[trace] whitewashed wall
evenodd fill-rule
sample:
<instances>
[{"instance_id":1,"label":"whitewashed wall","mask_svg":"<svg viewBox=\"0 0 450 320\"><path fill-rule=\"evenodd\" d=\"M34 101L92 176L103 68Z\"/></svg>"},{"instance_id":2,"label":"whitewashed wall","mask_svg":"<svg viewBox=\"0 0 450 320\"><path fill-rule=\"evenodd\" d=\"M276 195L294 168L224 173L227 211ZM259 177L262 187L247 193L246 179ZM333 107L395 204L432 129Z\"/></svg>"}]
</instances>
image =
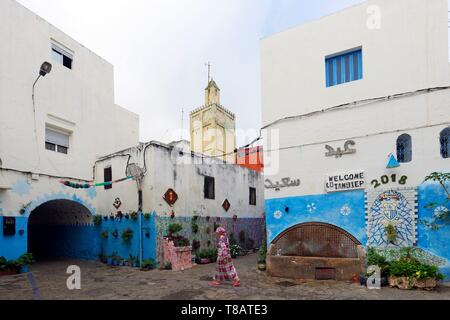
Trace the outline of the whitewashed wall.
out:
<instances>
[{"instance_id":1,"label":"whitewashed wall","mask_svg":"<svg viewBox=\"0 0 450 320\"><path fill-rule=\"evenodd\" d=\"M92 170L95 160L99 157L137 144L139 137L139 121L138 116L114 104L113 69L112 65L13 0L0 0L0 87L0 157L2 161L2 167L29 172L91 180L93 176ZM65 155L45 150L45 128L47 123L71 133L69 154ZM73 69L70 70L52 60L51 49L52 38L74 52ZM52 73L40 79L36 87L36 111L37 135L35 135L32 99L32 85L38 75L40 64L46 60L53 64Z\"/></svg>"},{"instance_id":2,"label":"whitewashed wall","mask_svg":"<svg viewBox=\"0 0 450 320\"><path fill-rule=\"evenodd\" d=\"M263 121L265 125L284 117L303 114L358 100L389 95L431 87L450 85L447 40L447 0L395 0L370 1L324 18L262 40L263 98ZM265 140L266 177L276 182L285 177L301 180L301 186L279 190L266 190L266 199L325 193L324 175L364 169L369 189L371 181L387 173L408 176L407 186L416 186L422 183L425 176L433 171L449 171L450 160L442 158L440 154L439 134L446 127L450 126L450 89L388 101L317 114L297 119L281 122L271 127L265 135L279 134L278 144ZM325 81L325 56L360 46L363 48L363 79L333 87L327 88ZM396 140L403 133L411 134L413 145L413 161L394 170L387 170L388 155L396 150ZM356 142L356 154L346 155L339 159L326 157L325 145L343 148L345 142L350 139ZM366 25L368 16L367 9L375 4L380 9L381 29L369 30ZM398 185L391 183L385 187Z\"/></svg>"},{"instance_id":3,"label":"whitewashed wall","mask_svg":"<svg viewBox=\"0 0 450 320\"><path fill-rule=\"evenodd\" d=\"M232 218L235 214L240 218L262 218L264 211L264 198L261 174L236 165L224 164L220 161L214 160L208 164L201 164L201 158L197 155L192 157L190 152L180 154L181 149L174 149L165 144L153 143L146 149L147 173L143 181L143 208L145 212L155 212L160 216L170 216L173 210L177 217L205 216L216 217L227 217ZM115 198L119 197L123 203L122 212L136 211L138 206L137 187L134 181L115 184L111 190L99 189L98 199L99 213L116 212L112 206ZM96 168L96 182L101 182L103 178L103 169L109 166L113 167L113 179L122 178L128 157L113 157L115 158L99 162ZM215 200L204 199L204 174L215 178ZM163 198L164 194L170 187L178 194L179 199L173 207L169 206ZM130 163L137 163L143 167L143 155L135 150L123 151L123 154L133 154ZM257 206L249 205L249 187L257 188ZM225 199L229 200L231 207L227 213L221 206Z\"/></svg>"}]
</instances>

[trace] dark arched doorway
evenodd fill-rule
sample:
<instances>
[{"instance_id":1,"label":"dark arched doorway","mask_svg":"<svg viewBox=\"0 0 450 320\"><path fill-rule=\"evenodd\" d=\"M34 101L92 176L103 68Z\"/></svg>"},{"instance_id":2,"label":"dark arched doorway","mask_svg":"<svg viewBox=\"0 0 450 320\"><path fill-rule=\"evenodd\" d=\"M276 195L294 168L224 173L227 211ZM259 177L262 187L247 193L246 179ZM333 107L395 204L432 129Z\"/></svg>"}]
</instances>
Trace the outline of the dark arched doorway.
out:
<instances>
[{"instance_id":1,"label":"dark arched doorway","mask_svg":"<svg viewBox=\"0 0 450 320\"><path fill-rule=\"evenodd\" d=\"M360 242L353 236L344 230L336 226L324 223L314 222L297 225L288 229L278 236L271 244L268 257L269 271L272 276L288 278L319 280L349 280L360 275L364 264L364 253Z\"/></svg>"},{"instance_id":2,"label":"dark arched doorway","mask_svg":"<svg viewBox=\"0 0 450 320\"><path fill-rule=\"evenodd\" d=\"M93 217L90 211L84 206L76 202L68 200L54 200L45 203L34 209L29 216L28 225L28 252L32 253L37 260L45 260L61 258L88 259L95 259L97 255L97 239L95 229L93 225Z\"/></svg>"}]
</instances>

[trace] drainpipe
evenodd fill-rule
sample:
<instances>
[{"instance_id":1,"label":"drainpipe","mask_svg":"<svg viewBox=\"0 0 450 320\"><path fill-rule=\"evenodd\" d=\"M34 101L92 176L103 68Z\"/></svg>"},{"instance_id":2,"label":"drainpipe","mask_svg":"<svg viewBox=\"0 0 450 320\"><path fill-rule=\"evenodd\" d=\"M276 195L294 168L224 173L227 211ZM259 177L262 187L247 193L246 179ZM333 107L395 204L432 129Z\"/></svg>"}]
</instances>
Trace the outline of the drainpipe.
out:
<instances>
[{"instance_id":1,"label":"drainpipe","mask_svg":"<svg viewBox=\"0 0 450 320\"><path fill-rule=\"evenodd\" d=\"M140 210L139 215L139 228L140 238L139 236L140 242L140 246L139 250L140 256L139 260L140 262L140 269L142 269L143 253L143 229L142 222L143 214Z\"/></svg>"}]
</instances>

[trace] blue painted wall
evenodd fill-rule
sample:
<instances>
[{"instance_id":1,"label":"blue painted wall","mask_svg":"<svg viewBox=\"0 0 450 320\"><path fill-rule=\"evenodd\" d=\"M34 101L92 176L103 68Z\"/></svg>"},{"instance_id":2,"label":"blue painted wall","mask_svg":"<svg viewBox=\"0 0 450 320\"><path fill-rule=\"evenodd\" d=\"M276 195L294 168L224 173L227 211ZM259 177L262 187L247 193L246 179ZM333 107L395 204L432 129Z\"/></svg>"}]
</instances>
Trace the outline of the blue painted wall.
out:
<instances>
[{"instance_id":1,"label":"blue painted wall","mask_svg":"<svg viewBox=\"0 0 450 320\"><path fill-rule=\"evenodd\" d=\"M269 244L281 233L287 229L298 224L310 222L321 222L331 224L344 229L355 237L364 245L367 241L366 232L365 205L365 193L362 189L361 191L344 192L322 195L315 195L266 200L266 214L268 237ZM289 208L289 212L284 211L287 206Z\"/></svg>"},{"instance_id":2,"label":"blue painted wall","mask_svg":"<svg viewBox=\"0 0 450 320\"><path fill-rule=\"evenodd\" d=\"M131 254L134 257L140 257L140 227L139 220L134 221L130 219L123 218L122 220L103 220L100 229L99 234L104 231L108 232L108 239L100 238L100 250L101 254L108 256L116 254L124 259L128 259ZM143 259L152 259L156 260L157 237L156 232L156 215L153 213L148 221L143 216L142 219ZM133 232L133 238L127 243L122 240L122 232L130 228ZM118 230L118 236L116 239L113 235L114 230ZM149 237L145 236L149 232Z\"/></svg>"},{"instance_id":3,"label":"blue painted wall","mask_svg":"<svg viewBox=\"0 0 450 320\"><path fill-rule=\"evenodd\" d=\"M428 230L424 224L418 223L418 246L423 249L439 257L447 259L447 265L441 268L442 272L448 277L446 281L450 281L450 225L444 225L438 230ZM424 184L419 187L418 212L419 210L419 221L424 219L429 220L433 217L435 211L425 207L434 202L438 206L444 205L447 197L442 187L437 184ZM450 203L447 202L447 209L450 209L449 207Z\"/></svg>"},{"instance_id":4,"label":"blue painted wall","mask_svg":"<svg viewBox=\"0 0 450 320\"><path fill-rule=\"evenodd\" d=\"M16 236L3 236L3 218L4 217L0 216L0 256L2 256L9 260L13 260L18 258L23 254L27 252L27 223L28 219L25 217L16 217ZM20 230L23 230L23 235L18 234Z\"/></svg>"}]
</instances>

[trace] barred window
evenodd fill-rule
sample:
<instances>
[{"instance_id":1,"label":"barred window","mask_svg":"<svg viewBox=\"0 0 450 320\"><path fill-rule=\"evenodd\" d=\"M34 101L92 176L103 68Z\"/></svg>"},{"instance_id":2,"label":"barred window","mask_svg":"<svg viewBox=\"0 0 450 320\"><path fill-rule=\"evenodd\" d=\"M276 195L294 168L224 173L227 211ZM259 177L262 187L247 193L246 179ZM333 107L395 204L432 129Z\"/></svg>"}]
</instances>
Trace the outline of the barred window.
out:
<instances>
[{"instance_id":1,"label":"barred window","mask_svg":"<svg viewBox=\"0 0 450 320\"><path fill-rule=\"evenodd\" d=\"M450 152L449 154L450 146L450 127L445 129L441 132L440 136L441 154L443 158L450 158Z\"/></svg>"},{"instance_id":2,"label":"barred window","mask_svg":"<svg viewBox=\"0 0 450 320\"><path fill-rule=\"evenodd\" d=\"M411 136L407 134L403 134L398 138L397 143L397 158L400 163L407 163L412 161L412 140Z\"/></svg>"}]
</instances>

